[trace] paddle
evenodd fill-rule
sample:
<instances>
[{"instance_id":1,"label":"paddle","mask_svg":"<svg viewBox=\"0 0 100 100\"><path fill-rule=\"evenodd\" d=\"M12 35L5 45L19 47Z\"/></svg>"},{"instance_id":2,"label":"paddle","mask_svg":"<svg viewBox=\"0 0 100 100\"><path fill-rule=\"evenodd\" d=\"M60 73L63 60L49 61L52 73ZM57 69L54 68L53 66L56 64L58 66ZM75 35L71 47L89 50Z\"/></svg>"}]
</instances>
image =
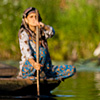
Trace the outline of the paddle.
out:
<instances>
[{"instance_id":1,"label":"paddle","mask_svg":"<svg viewBox=\"0 0 100 100\"><path fill-rule=\"evenodd\" d=\"M36 26L36 59L37 57L36 62L39 63L39 28L40 27ZM40 96L40 91L39 80L40 82L39 77L39 70L37 70L37 95ZM38 10L36 10L36 19L38 22Z\"/></svg>"}]
</instances>

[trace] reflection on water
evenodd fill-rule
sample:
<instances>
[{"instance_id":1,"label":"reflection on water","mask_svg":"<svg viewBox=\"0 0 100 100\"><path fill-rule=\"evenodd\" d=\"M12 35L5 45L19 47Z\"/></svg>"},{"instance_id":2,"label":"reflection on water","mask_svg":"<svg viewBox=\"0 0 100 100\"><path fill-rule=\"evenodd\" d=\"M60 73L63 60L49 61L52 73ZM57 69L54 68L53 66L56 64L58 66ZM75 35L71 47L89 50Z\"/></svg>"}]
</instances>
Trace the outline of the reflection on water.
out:
<instances>
[{"instance_id":1,"label":"reflection on water","mask_svg":"<svg viewBox=\"0 0 100 100\"><path fill-rule=\"evenodd\" d=\"M82 65L77 67L77 71L76 75L73 76L73 77L66 79L63 83L63 80L61 83L57 88L52 91L51 92L52 95L48 96L49 95L40 96L40 98L38 100L100 100L100 67L93 67L93 62L91 65L91 68L89 64L87 65L89 66L84 65L84 66ZM23 100L29 98L32 100L37 100L37 98L36 96L14 96L10 97L1 96L0 98L1 98L0 100ZM89 70L90 69L92 70Z\"/></svg>"},{"instance_id":2,"label":"reflection on water","mask_svg":"<svg viewBox=\"0 0 100 100\"><path fill-rule=\"evenodd\" d=\"M95 86L99 91L98 96L100 96L100 72L96 72L94 75L94 81L96 82Z\"/></svg>"},{"instance_id":3,"label":"reflection on water","mask_svg":"<svg viewBox=\"0 0 100 100\"><path fill-rule=\"evenodd\" d=\"M26 99L33 100L48 100L46 99L51 100L57 100L53 97L57 97L55 96L40 95L39 97L35 96L27 95L29 96L0 96L3 98L1 99L0 100L4 100L2 99L7 100L22 100Z\"/></svg>"},{"instance_id":4,"label":"reflection on water","mask_svg":"<svg viewBox=\"0 0 100 100\"><path fill-rule=\"evenodd\" d=\"M66 99L69 100L100 100L100 78L97 78L96 80L95 75L98 73L94 72L79 72L76 74L77 75L72 78L65 80L65 82L62 82L59 87L55 89L53 93L55 94L66 95L73 95L73 97L65 98L67 97L62 97L62 98L61 100L66 100ZM61 98L57 98L57 100L60 100L60 99Z\"/></svg>"}]
</instances>

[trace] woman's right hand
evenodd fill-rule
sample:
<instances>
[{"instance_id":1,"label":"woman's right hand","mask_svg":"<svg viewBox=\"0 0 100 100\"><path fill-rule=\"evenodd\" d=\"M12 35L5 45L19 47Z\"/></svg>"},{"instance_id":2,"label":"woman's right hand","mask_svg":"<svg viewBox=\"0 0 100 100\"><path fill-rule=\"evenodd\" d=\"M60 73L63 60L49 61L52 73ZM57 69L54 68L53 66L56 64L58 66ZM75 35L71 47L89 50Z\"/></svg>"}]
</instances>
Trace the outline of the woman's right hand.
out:
<instances>
[{"instance_id":1,"label":"woman's right hand","mask_svg":"<svg viewBox=\"0 0 100 100\"><path fill-rule=\"evenodd\" d=\"M29 58L31 59L28 59L30 63L36 70L40 70L41 66L42 67L44 66L34 61L33 58Z\"/></svg>"},{"instance_id":2,"label":"woman's right hand","mask_svg":"<svg viewBox=\"0 0 100 100\"><path fill-rule=\"evenodd\" d=\"M40 70L41 66L42 65L36 62L33 62L33 66L36 70Z\"/></svg>"}]
</instances>

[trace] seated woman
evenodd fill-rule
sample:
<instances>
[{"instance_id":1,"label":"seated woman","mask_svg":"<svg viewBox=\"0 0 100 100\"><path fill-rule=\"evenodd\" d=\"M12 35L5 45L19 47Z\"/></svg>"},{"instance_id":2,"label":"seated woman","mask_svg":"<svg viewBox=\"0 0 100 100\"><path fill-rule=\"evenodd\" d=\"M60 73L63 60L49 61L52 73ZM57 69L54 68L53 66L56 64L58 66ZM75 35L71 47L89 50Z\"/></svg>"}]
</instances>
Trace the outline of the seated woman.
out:
<instances>
[{"instance_id":1,"label":"seated woman","mask_svg":"<svg viewBox=\"0 0 100 100\"><path fill-rule=\"evenodd\" d=\"M38 14L39 22L36 19L36 8L31 7L25 10L23 15L22 22L19 32L18 37L19 35L19 43L22 56L21 55L20 68L19 76L21 76L23 78L28 78L32 80L35 80L36 78L36 70L40 70L40 78L49 79L47 78L64 79L70 77L74 75L76 71L75 67L71 65L60 65L56 66L52 65L52 64L48 50L47 39L53 37L55 33L54 28L41 22L42 20L40 14ZM36 27L37 25L40 29L39 46L39 63L36 62Z\"/></svg>"}]
</instances>

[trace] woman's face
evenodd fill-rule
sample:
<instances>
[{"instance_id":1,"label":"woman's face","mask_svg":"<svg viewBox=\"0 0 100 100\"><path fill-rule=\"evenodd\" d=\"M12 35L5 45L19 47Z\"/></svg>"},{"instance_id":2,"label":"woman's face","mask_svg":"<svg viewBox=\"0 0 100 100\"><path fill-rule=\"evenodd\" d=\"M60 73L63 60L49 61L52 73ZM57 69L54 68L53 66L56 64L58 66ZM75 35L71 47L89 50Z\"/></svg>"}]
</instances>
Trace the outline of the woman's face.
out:
<instances>
[{"instance_id":1,"label":"woman's face","mask_svg":"<svg viewBox=\"0 0 100 100\"><path fill-rule=\"evenodd\" d=\"M27 17L28 18L25 18L26 23L30 26L35 26L36 18L36 13L32 13L34 12L30 13Z\"/></svg>"}]
</instances>

